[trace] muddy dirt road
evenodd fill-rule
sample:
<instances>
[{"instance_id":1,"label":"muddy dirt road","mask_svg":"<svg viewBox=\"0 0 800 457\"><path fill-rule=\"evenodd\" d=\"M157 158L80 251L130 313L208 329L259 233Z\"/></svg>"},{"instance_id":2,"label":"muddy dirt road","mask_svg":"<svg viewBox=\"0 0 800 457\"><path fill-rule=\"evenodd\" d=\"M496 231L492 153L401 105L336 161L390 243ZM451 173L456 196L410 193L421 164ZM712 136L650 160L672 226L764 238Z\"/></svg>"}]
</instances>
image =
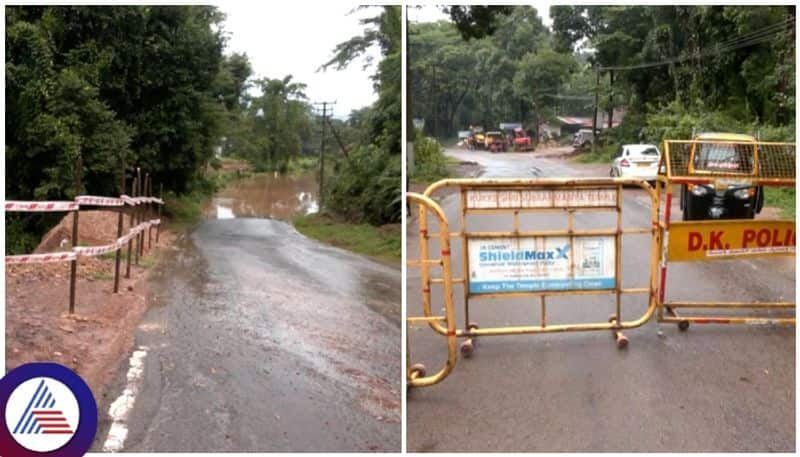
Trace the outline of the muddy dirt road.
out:
<instances>
[{"instance_id":1,"label":"muddy dirt road","mask_svg":"<svg viewBox=\"0 0 800 457\"><path fill-rule=\"evenodd\" d=\"M153 304L138 329L132 362L119 375L114 418L101 411L105 421L98 435L97 450L154 451L400 451L400 271L303 237L287 222L269 217L286 218L294 214L314 210L314 195L307 182L279 182L264 177L229 188L209 205L209 215L179 242L179 251L161 266L159 278L151 285Z\"/></svg>"},{"instance_id":2,"label":"muddy dirt road","mask_svg":"<svg viewBox=\"0 0 800 457\"><path fill-rule=\"evenodd\" d=\"M795 447L795 327L697 325L682 333L673 325L660 326L653 319L642 327L624 332L631 342L626 350L617 350L610 332L601 332L485 337L478 341L471 359L460 358L452 374L440 384L408 393L408 451L793 451ZM794 257L678 264L669 267L667 300L795 300ZM452 156L482 164L485 177L608 176L608 166L596 165L585 166L535 154L498 154L449 149ZM539 302L533 299L471 299L470 319L483 327L539 324ZM586 296L547 300L548 323L603 322L614 309L611 296ZM649 235L624 236L622 248L623 287L646 287L649 274ZM424 362L430 374L439 369L446 356L445 339L424 326L410 329L411 362ZM623 224L627 227L649 227L649 208L643 190L624 190ZM474 216L467 220L471 231L510 230L512 217ZM530 214L520 218L522 230L566 228L565 218ZM407 286L409 315L421 315L419 268L409 268ZM615 216L583 213L576 218L576 228L612 228ZM647 301L641 295L622 298L622 319L631 321L644 313ZM458 194L440 200L454 231L458 229ZM407 227L409 258L417 258L419 245L415 219ZM464 326L462 288L456 284L455 295L459 329ZM452 257L456 275L461 275L461 241L452 244ZM440 289L434 289L434 314L441 314Z\"/></svg>"}]
</instances>

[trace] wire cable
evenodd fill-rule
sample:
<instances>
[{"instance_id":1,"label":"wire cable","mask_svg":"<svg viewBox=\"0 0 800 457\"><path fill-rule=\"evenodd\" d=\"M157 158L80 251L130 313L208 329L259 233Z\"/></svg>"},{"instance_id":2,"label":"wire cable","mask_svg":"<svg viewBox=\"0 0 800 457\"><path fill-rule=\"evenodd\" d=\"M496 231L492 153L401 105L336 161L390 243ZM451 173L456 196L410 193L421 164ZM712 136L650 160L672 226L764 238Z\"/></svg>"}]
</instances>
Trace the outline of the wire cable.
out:
<instances>
[{"instance_id":1,"label":"wire cable","mask_svg":"<svg viewBox=\"0 0 800 457\"><path fill-rule=\"evenodd\" d=\"M742 48L769 41L773 38L784 33L783 27L793 23L795 19L791 18L756 31L716 44L711 48L701 52L683 56L669 58L664 60L630 65L602 66L598 70L605 71L609 70L620 71L649 68L683 62L687 60L711 57Z\"/></svg>"}]
</instances>

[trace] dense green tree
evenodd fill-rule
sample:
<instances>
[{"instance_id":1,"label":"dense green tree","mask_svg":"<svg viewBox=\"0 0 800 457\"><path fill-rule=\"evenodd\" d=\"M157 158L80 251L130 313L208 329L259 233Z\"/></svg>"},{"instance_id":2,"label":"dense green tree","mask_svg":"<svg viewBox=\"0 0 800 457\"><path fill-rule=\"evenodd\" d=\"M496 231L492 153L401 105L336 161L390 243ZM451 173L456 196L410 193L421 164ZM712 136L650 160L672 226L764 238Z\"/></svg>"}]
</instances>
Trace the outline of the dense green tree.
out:
<instances>
[{"instance_id":1,"label":"dense green tree","mask_svg":"<svg viewBox=\"0 0 800 457\"><path fill-rule=\"evenodd\" d=\"M533 125L534 138L538 138L538 125L543 119L543 109L552 103L552 99L544 95L548 92L557 92L568 79L572 73L577 70L577 62L571 54L561 54L549 49L546 49L538 53L530 53L525 55L513 80L514 91L518 96L529 103L534 114Z\"/></svg>"},{"instance_id":2,"label":"dense green tree","mask_svg":"<svg viewBox=\"0 0 800 457\"><path fill-rule=\"evenodd\" d=\"M240 96L249 67L242 55L224 63L222 55L224 44L221 13L214 7L198 6L6 6L6 195L8 199L70 199L77 193L112 195L119 193L122 156L127 163L128 186L134 166L147 170L166 191L187 192L203 185L203 171L224 132L226 112ZM41 234L52 221L48 217L16 215L13 222L15 233ZM27 251L33 236L13 249ZM220 76L228 63L229 78Z\"/></svg>"},{"instance_id":3,"label":"dense green tree","mask_svg":"<svg viewBox=\"0 0 800 457\"><path fill-rule=\"evenodd\" d=\"M335 176L328 180L326 205L329 209L351 220L358 221L363 220L376 225L400 221L401 181L401 55L402 48L401 29L401 10L399 6L384 6L378 15L362 20L365 27L363 33L337 45L334 50L334 55L322 68L344 68L374 45L380 46L382 57L372 78L379 98L369 109L358 111L356 119L350 120L365 128L367 136L357 147L335 165Z\"/></svg>"},{"instance_id":4,"label":"dense green tree","mask_svg":"<svg viewBox=\"0 0 800 457\"><path fill-rule=\"evenodd\" d=\"M552 32L542 25L535 9L527 6L500 8L470 6L445 8L453 20L434 23L411 23L409 29L409 93L413 116L425 119L425 134L445 138L472 124L492 128L505 121L522 121L530 130L557 114L592 116L595 90L599 91L599 109L607 113L608 128L614 121L614 108L625 108L628 125L624 128L626 141L637 141L650 119L668 107L670 114L682 106L689 118L700 112L715 112L714 120L737 119L748 125L747 132L776 128L789 132L794 124L795 99L794 36L795 6L582 6L558 5L551 7ZM730 130L742 126L738 123L731 123Z\"/></svg>"},{"instance_id":5,"label":"dense green tree","mask_svg":"<svg viewBox=\"0 0 800 457\"><path fill-rule=\"evenodd\" d=\"M304 83L293 82L290 75L280 79L261 78L255 81L254 85L260 91L261 95L249 98L246 116L251 130L244 135L252 139L249 148L239 151L239 155L249 160L255 165L257 170L286 170L290 159L297 156L301 151L303 137L308 135L311 127L310 110L304 91L306 87Z\"/></svg>"},{"instance_id":6,"label":"dense green tree","mask_svg":"<svg viewBox=\"0 0 800 457\"><path fill-rule=\"evenodd\" d=\"M793 6L559 6L551 7L555 40L560 51L570 51L580 44L595 50L591 63L603 69L603 105L608 110L614 105L623 105L636 112L676 102L690 109L699 108L729 112L734 117L745 118L751 122L785 124L794 120L794 60L788 56L794 53L794 22L795 10Z\"/></svg>"},{"instance_id":7,"label":"dense green tree","mask_svg":"<svg viewBox=\"0 0 800 457\"><path fill-rule=\"evenodd\" d=\"M469 125L481 125L488 129L497 129L500 122L524 122L535 130L536 120L542 118L544 107L553 104L551 100L539 99L536 106L532 103L535 90L543 94L558 89L534 82L531 86L523 88L515 86L514 79L521 71L524 62L529 62L536 56L554 54L550 51L551 41L547 28L543 25L536 9L528 6L509 8L489 8L493 24L491 30L481 25L474 38L491 32L491 36L465 41L457 23L446 22L413 24L409 31L410 55L409 63L411 87L410 94L414 116L426 119L425 132L436 137L453 137L455 133ZM559 86L571 75L567 74L560 81ZM576 65L568 67L569 71L578 70ZM469 7L471 11L479 11L480 7ZM537 109L537 115L531 115Z\"/></svg>"},{"instance_id":8,"label":"dense green tree","mask_svg":"<svg viewBox=\"0 0 800 457\"><path fill-rule=\"evenodd\" d=\"M56 7L7 7L6 68L10 77L7 86L7 117L6 146L10 163L7 193L12 198L68 197L73 188L75 158L79 155L83 158L83 188L89 192L110 194L116 191L121 154L125 153L127 164L147 169L168 189L185 192L198 177L219 139L221 112L214 91L222 60L223 39L219 27L223 16L213 7L185 6ZM24 168L22 161L51 164L47 170L18 175ZM26 151L18 162L15 151ZM91 137L101 134L105 136L101 141Z\"/></svg>"}]
</instances>

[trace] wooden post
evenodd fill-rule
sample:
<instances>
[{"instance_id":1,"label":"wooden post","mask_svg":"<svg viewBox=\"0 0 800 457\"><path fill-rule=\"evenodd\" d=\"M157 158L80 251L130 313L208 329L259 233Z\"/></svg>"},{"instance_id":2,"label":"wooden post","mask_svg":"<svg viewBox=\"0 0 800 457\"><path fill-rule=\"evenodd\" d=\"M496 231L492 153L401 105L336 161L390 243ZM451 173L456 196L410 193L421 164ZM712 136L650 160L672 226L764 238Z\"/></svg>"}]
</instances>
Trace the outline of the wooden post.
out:
<instances>
[{"instance_id":1,"label":"wooden post","mask_svg":"<svg viewBox=\"0 0 800 457\"><path fill-rule=\"evenodd\" d=\"M148 227L148 249L152 249L152 227ZM149 211L149 215L148 220L152 220L154 213L154 203L149 203L148 206ZM148 196L151 197L153 196L152 187L152 177L148 177Z\"/></svg>"},{"instance_id":2,"label":"wooden post","mask_svg":"<svg viewBox=\"0 0 800 457\"><path fill-rule=\"evenodd\" d=\"M159 221L159 223L156 227L156 243L157 245L159 241L160 229L161 224ZM163 183L161 183L159 187L160 191L159 192L159 197L162 201L163 202ZM158 207L158 218L160 222L163 203L159 204Z\"/></svg>"},{"instance_id":3,"label":"wooden post","mask_svg":"<svg viewBox=\"0 0 800 457\"><path fill-rule=\"evenodd\" d=\"M69 309L69 313L74 314L75 307L77 271L77 256L76 259L72 260L70 266L70 286ZM79 207L75 210L73 212L72 245L73 248L78 246ZM76 196L80 194L81 184L81 178L83 162L81 153L79 154L76 166L75 194Z\"/></svg>"},{"instance_id":4,"label":"wooden post","mask_svg":"<svg viewBox=\"0 0 800 457\"><path fill-rule=\"evenodd\" d=\"M119 280L120 270L121 252L121 248L118 248L115 253L115 261L114 284L114 288L113 292L118 294L119 290ZM118 221L117 240L122 236L123 226L123 211L118 209Z\"/></svg>"},{"instance_id":5,"label":"wooden post","mask_svg":"<svg viewBox=\"0 0 800 457\"><path fill-rule=\"evenodd\" d=\"M130 275L132 256L133 245L135 237L132 237L128 243L127 257L126 278L129 279ZM130 209L129 228L132 229L135 225L135 205ZM136 193L137 179L138 178L134 177L132 183L132 188L131 197L136 198Z\"/></svg>"},{"instance_id":6,"label":"wooden post","mask_svg":"<svg viewBox=\"0 0 800 457\"><path fill-rule=\"evenodd\" d=\"M139 232L136 237L137 239L135 263L138 267L139 264L139 260L142 255L143 247L143 232ZM143 186L141 175L141 169L137 166L137 196L142 196L142 192ZM136 205L137 221L137 225L142 223L142 210L141 205Z\"/></svg>"},{"instance_id":7,"label":"wooden post","mask_svg":"<svg viewBox=\"0 0 800 457\"><path fill-rule=\"evenodd\" d=\"M115 253L115 262L114 285L114 293L119 293L119 288L120 262L121 260L121 248L118 248ZM120 195L125 194L125 161L124 152L122 153L121 163ZM122 236L123 224L124 205L119 209L118 216L118 221L117 240Z\"/></svg>"}]
</instances>

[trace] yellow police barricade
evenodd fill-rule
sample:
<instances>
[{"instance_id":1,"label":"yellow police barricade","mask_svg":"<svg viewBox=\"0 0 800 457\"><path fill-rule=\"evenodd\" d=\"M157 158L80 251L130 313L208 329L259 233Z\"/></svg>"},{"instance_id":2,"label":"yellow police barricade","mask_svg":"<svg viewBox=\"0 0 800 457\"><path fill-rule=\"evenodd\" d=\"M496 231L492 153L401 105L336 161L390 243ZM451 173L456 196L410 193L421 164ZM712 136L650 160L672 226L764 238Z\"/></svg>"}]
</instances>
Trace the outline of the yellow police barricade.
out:
<instances>
[{"instance_id":1,"label":"yellow police barricade","mask_svg":"<svg viewBox=\"0 0 800 457\"><path fill-rule=\"evenodd\" d=\"M754 218L764 205L764 188L771 186L795 186L795 144L763 142L741 136L719 137L722 139L708 139L687 141L665 140L656 190L658 196L665 192L664 206L659 225L663 232L657 319L661 322L676 322L680 330L687 330L691 322L702 324L795 324L794 303L670 301L665 301L665 294L668 263L787 255L795 256L795 220ZM673 193L679 192L682 221L672 221ZM791 315L778 317L765 313L767 309L791 310ZM750 315L719 314L720 309L748 310ZM703 310L701 315L678 314L678 309Z\"/></svg>"},{"instance_id":2,"label":"yellow police barricade","mask_svg":"<svg viewBox=\"0 0 800 457\"><path fill-rule=\"evenodd\" d=\"M445 312L443 316L432 316L430 302L424 309L424 316L407 316L407 326L427 323L446 336L448 353L447 359L443 368L433 375L426 376L426 367L422 364L418 363L411 365L410 360L410 349L407 335L406 348L406 374L408 387L421 387L433 385L443 380L452 370L455 366L457 358L455 323L455 313L453 299L449 233L449 225L444 212L437 203L428 197L414 193L407 193L407 197L411 203L419 205L420 220L426 221L425 226L427 231L427 214L429 210L437 219L439 232L438 236L441 241L440 258L429 258L427 244L421 247L424 253L419 260L408 260L408 266L418 266L424 271L429 281L435 281L430 278L430 268L441 268L442 277L437 280L442 285L443 291Z\"/></svg>"},{"instance_id":3,"label":"yellow police barricade","mask_svg":"<svg viewBox=\"0 0 800 457\"><path fill-rule=\"evenodd\" d=\"M655 190L644 181L628 178L538 178L534 179L448 179L437 182L427 188L424 196L409 194L410 200L424 203L419 206L419 259L409 260L409 266L420 267L423 316L409 318L409 322L423 322L443 336L465 338L460 347L461 355L470 356L474 349L474 339L483 336L602 330L611 330L619 348L625 347L628 342L621 330L639 327L648 321L655 311L661 233L658 227L658 205ZM470 301L502 297L538 297L540 312L539 324L488 328L481 328L469 318ZM615 297L615 313L603 322L564 324L549 324L547 317L547 296L610 294ZM621 254L622 237L629 234L650 235L650 271L647 287L622 288ZM651 210L650 226L625 229L622 225L623 186L636 186L644 190ZM443 265L441 278L432 278L431 271L441 260L429 257L429 240L439 238L443 261L449 261L450 238L461 238L462 277L454 278L449 264ZM460 198L460 225L457 231L446 233L444 227L449 227L444 211L431 199L438 191L455 188ZM520 213L566 214L566 227L558 230L528 230L520 224ZM511 228L504 231L475 231L466 226L469 214L510 215ZM600 229L576 229L575 213L602 212L616 214L614 226ZM649 304L644 314L633 320L622 320L621 297L626 294L645 294ZM451 292L454 285L462 286L464 306L464 327L454 328ZM431 308L431 288L444 284L446 317L433 316ZM428 231L428 210L435 211L440 230L438 234ZM410 386L418 385L412 371L407 378Z\"/></svg>"}]
</instances>

